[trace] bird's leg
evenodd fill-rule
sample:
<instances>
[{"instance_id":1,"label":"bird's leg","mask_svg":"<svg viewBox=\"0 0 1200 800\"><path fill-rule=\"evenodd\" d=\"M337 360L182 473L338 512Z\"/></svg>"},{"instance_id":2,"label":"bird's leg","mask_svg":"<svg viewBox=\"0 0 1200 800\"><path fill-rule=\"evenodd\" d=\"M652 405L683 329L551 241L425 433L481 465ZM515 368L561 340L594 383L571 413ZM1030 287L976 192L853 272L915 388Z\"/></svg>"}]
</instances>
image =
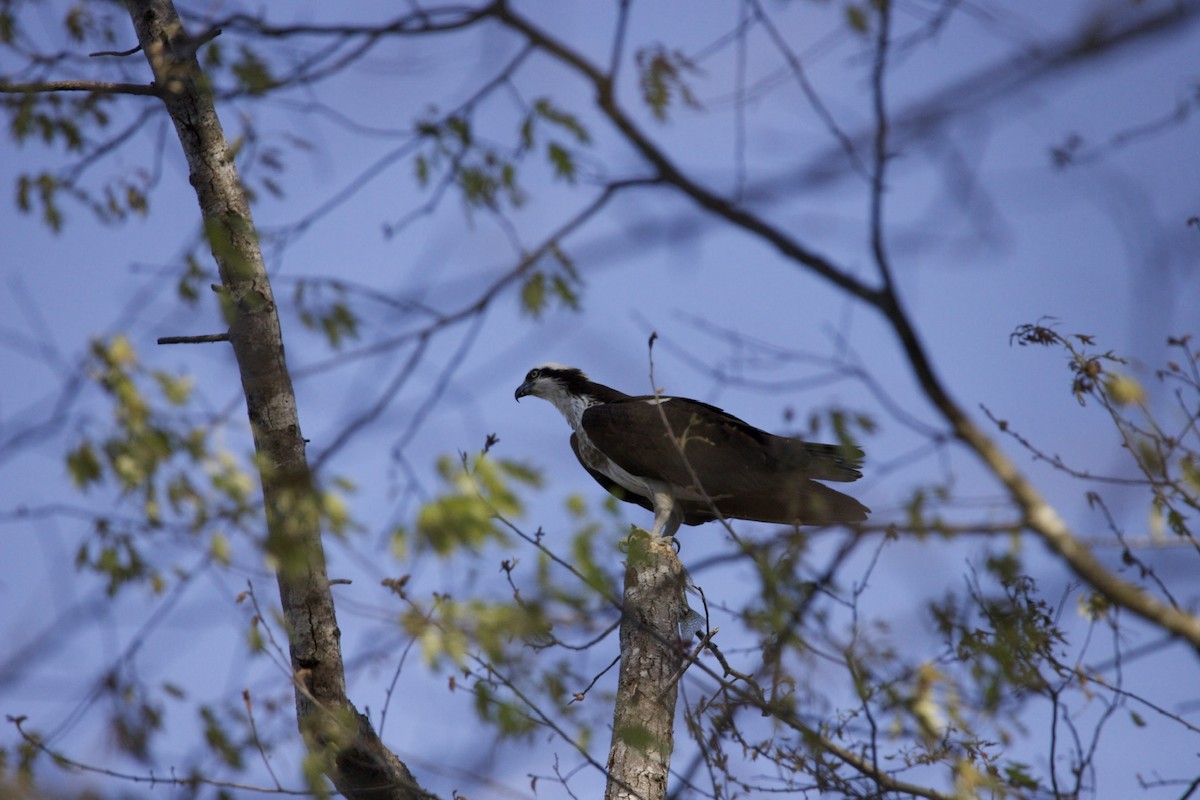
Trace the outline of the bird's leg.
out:
<instances>
[{"instance_id":1,"label":"bird's leg","mask_svg":"<svg viewBox=\"0 0 1200 800\"><path fill-rule=\"evenodd\" d=\"M652 536L672 537L681 525L683 513L682 509L669 492L661 491L655 491L653 497L653 502L655 517L651 532Z\"/></svg>"}]
</instances>

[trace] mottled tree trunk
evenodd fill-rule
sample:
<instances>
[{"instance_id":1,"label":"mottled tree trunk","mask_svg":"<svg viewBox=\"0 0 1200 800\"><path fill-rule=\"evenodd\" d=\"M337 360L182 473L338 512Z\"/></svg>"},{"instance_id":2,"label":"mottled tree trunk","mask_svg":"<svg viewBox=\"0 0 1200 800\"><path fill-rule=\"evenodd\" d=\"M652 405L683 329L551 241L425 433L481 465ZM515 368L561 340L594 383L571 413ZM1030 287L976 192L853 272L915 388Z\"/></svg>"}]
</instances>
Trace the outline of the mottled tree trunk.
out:
<instances>
[{"instance_id":1,"label":"mottled tree trunk","mask_svg":"<svg viewBox=\"0 0 1200 800\"><path fill-rule=\"evenodd\" d=\"M261 474L267 518L267 550L276 561L279 592L288 630L299 726L315 762L348 798L426 798L403 763L385 748L365 717L359 714L346 697L340 635L326 572L319 512L301 434L293 388L285 360L280 324L249 205L196 57L197 42L185 33L171 0L125 0L142 48L153 72L155 87L173 122L188 163L190 180L199 201L204 229L220 272L222 297L232 348L238 365Z\"/></svg>"},{"instance_id":2,"label":"mottled tree trunk","mask_svg":"<svg viewBox=\"0 0 1200 800\"><path fill-rule=\"evenodd\" d=\"M679 625L685 604L683 596L683 571L671 540L635 532L629 539L620 638L621 661L609 759L605 800L656 800L666 797L670 759L673 748L673 730L677 691L677 673L681 665Z\"/></svg>"}]
</instances>

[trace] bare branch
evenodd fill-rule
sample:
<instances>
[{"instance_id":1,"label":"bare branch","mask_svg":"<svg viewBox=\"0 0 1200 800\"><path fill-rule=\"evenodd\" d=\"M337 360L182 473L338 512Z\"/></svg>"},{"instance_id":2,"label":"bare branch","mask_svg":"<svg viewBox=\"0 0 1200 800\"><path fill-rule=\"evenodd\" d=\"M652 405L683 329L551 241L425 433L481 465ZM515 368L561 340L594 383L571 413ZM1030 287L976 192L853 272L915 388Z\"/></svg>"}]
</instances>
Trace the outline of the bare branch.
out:
<instances>
[{"instance_id":1,"label":"bare branch","mask_svg":"<svg viewBox=\"0 0 1200 800\"><path fill-rule=\"evenodd\" d=\"M142 50L141 43L129 49L122 51L97 51L89 53L89 57L125 57L136 54Z\"/></svg>"},{"instance_id":2,"label":"bare branch","mask_svg":"<svg viewBox=\"0 0 1200 800\"><path fill-rule=\"evenodd\" d=\"M689 178L633 121L617 103L613 82L595 66L578 53L559 41L507 6L502 4L492 7L492 15L505 25L520 33L541 50L568 66L590 82L596 91L598 107L628 141L656 170L660 179L681 191L704 209L762 239L776 248L786 257L803 265L851 295L873 303L877 302L876 290L757 215L745 210Z\"/></svg>"},{"instance_id":3,"label":"bare branch","mask_svg":"<svg viewBox=\"0 0 1200 800\"><path fill-rule=\"evenodd\" d=\"M22 726L26 718L22 716L7 715L7 720L14 725L27 746L45 754L59 763L81 772L117 778L134 784L163 785L185 787L209 786L221 789L232 789L248 792L290 796L311 796L311 791L307 789L290 789L278 786L264 786L203 778L192 775L180 777L173 774L165 776L151 772L146 774L123 772L78 761L50 748L42 737L25 731Z\"/></svg>"},{"instance_id":4,"label":"bare branch","mask_svg":"<svg viewBox=\"0 0 1200 800\"><path fill-rule=\"evenodd\" d=\"M87 92L99 94L123 94L158 97L162 95L160 88L153 84L137 84L72 80L48 81L25 83L11 83L0 80L0 94L41 94L53 92Z\"/></svg>"},{"instance_id":5,"label":"bare branch","mask_svg":"<svg viewBox=\"0 0 1200 800\"><path fill-rule=\"evenodd\" d=\"M157 344L161 345L180 344L193 344L202 343L225 342L230 341L230 336L228 332L214 334L190 336L175 336L161 337L157 339Z\"/></svg>"}]
</instances>

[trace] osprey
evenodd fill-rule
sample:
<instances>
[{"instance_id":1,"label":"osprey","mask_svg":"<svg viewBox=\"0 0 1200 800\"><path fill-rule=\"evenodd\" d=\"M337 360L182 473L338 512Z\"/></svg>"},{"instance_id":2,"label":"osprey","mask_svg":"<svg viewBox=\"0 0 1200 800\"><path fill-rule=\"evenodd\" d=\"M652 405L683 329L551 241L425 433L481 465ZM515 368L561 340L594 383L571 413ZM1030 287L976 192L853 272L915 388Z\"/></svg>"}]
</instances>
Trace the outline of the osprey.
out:
<instances>
[{"instance_id":1,"label":"osprey","mask_svg":"<svg viewBox=\"0 0 1200 800\"><path fill-rule=\"evenodd\" d=\"M685 398L655 395L631 396L592 381L579 369L548 362L529 371L514 398L532 395L548 400L564 415L573 430L569 443L579 461L597 482L620 499L654 511L653 535L672 536L681 524L694 525L725 518L799 525L821 525L864 521L870 510L854 499L815 481L854 481L861 477L862 450L857 447L810 443L769 434L712 405Z\"/></svg>"}]
</instances>

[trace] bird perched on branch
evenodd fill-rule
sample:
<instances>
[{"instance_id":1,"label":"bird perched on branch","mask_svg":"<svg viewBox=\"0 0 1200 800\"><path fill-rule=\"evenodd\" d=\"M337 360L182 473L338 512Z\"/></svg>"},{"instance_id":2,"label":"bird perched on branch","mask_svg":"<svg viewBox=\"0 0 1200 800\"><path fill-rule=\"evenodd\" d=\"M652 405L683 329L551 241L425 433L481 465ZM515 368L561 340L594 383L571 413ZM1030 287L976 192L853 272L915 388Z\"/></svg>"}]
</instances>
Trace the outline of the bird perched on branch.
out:
<instances>
[{"instance_id":1,"label":"bird perched on branch","mask_svg":"<svg viewBox=\"0 0 1200 800\"><path fill-rule=\"evenodd\" d=\"M549 362L529 371L514 398L533 395L551 402L574 429L569 441L578 460L598 483L620 499L654 511L653 535L672 536L681 524L695 525L721 518L799 525L823 525L864 521L870 510L853 498L816 481L850 482L861 477L862 450L853 446L810 443L767 433L714 406L686 398L655 395L631 396L590 380L580 369Z\"/></svg>"}]
</instances>

